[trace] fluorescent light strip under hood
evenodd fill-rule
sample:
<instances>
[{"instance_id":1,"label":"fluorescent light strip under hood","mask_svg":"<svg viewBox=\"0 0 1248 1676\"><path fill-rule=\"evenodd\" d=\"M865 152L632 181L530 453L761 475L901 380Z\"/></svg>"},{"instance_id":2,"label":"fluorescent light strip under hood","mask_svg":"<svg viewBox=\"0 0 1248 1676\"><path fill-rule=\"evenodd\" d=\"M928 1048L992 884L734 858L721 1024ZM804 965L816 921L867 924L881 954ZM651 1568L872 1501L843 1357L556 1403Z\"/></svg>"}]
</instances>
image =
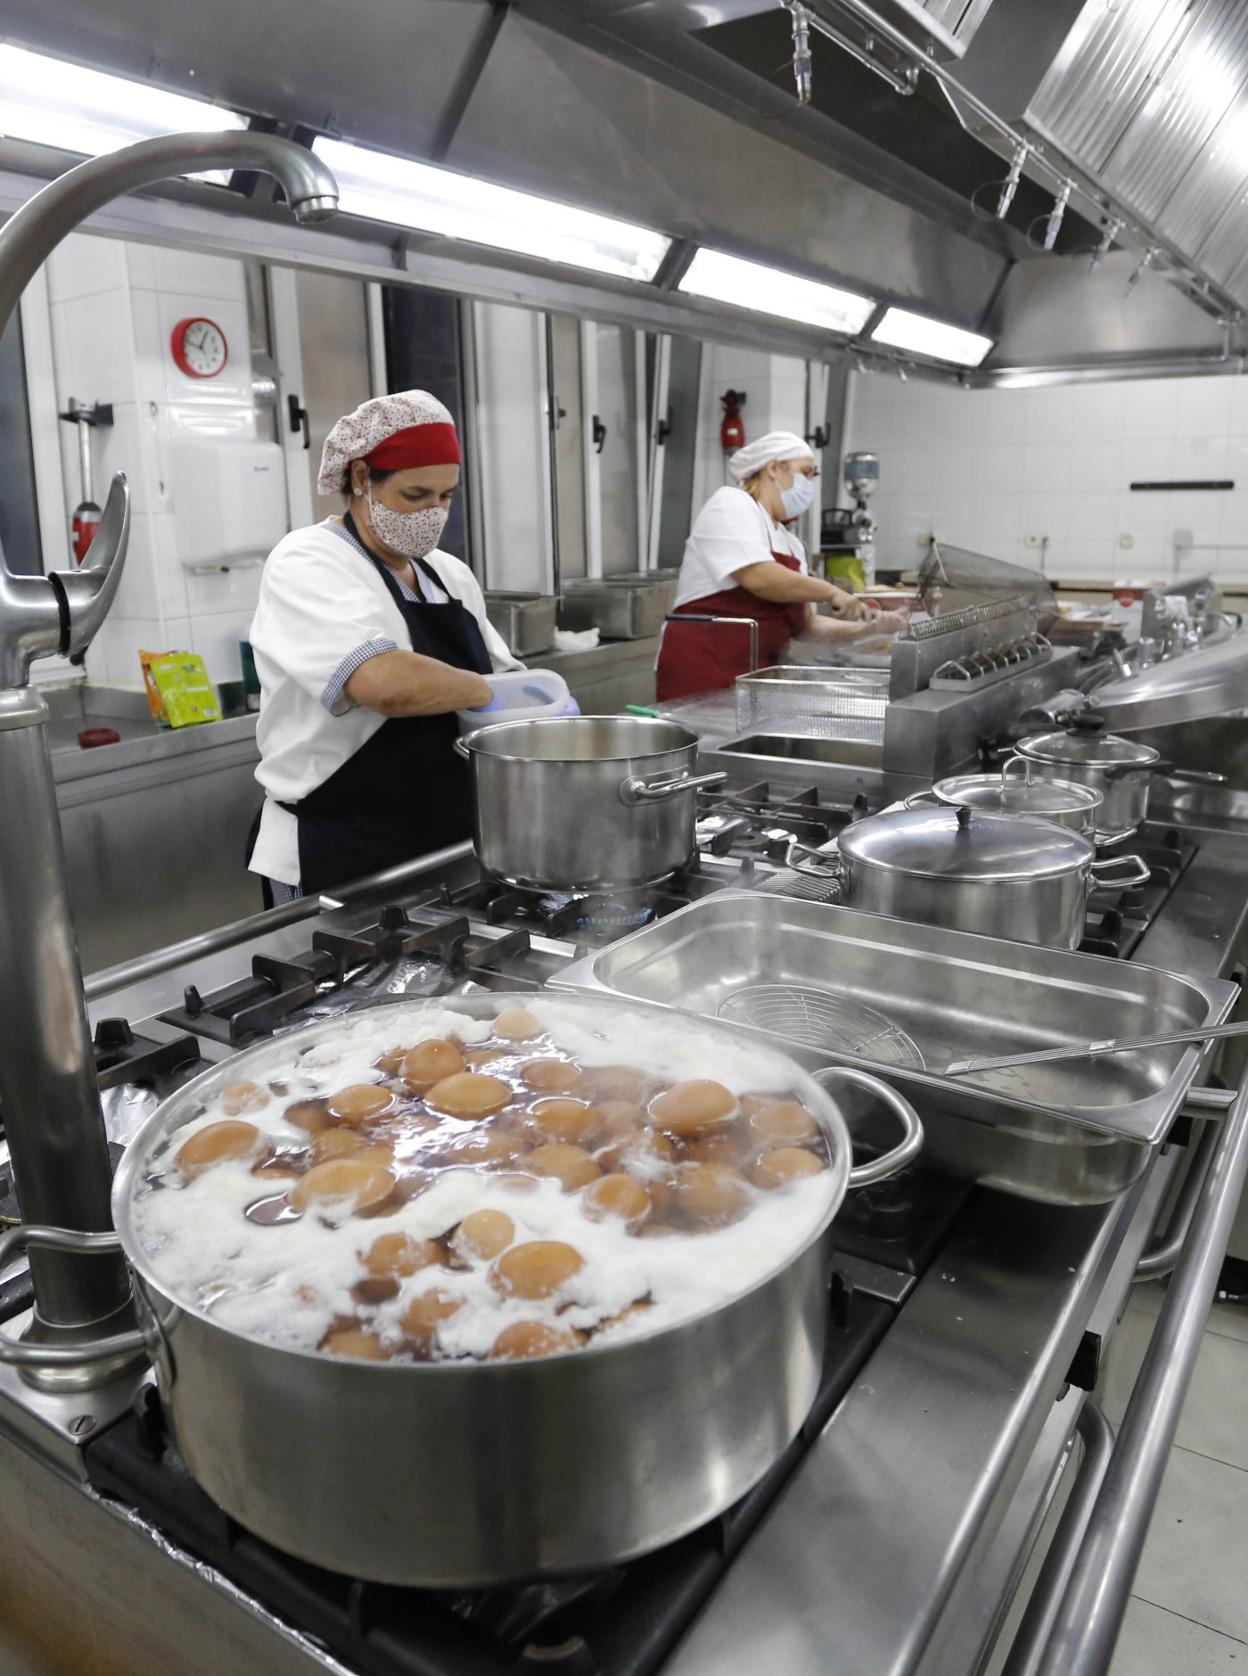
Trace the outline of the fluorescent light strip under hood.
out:
<instances>
[{"instance_id":1,"label":"fluorescent light strip under hood","mask_svg":"<svg viewBox=\"0 0 1248 1676\"><path fill-rule=\"evenodd\" d=\"M876 306L874 301L851 292L711 249L699 248L679 283L679 289L685 293L798 322L848 336L858 335Z\"/></svg>"},{"instance_id":2,"label":"fluorescent light strip under hood","mask_svg":"<svg viewBox=\"0 0 1248 1676\"><path fill-rule=\"evenodd\" d=\"M169 133L239 130L247 127L246 117L206 101L168 92L147 83L129 80L7 45L0 45L0 135L89 157L104 154L134 142ZM199 178L227 179L220 173Z\"/></svg>"},{"instance_id":3,"label":"fluorescent light strip under hood","mask_svg":"<svg viewBox=\"0 0 1248 1676\"><path fill-rule=\"evenodd\" d=\"M900 308L890 307L870 335L873 341L928 357L969 367L978 367L993 346L994 340Z\"/></svg>"},{"instance_id":4,"label":"fluorescent light strip under hood","mask_svg":"<svg viewBox=\"0 0 1248 1676\"><path fill-rule=\"evenodd\" d=\"M340 141L317 138L313 148L334 173L339 185L341 212L566 265L643 282L652 282L672 241L667 236L616 219L433 166Z\"/></svg>"}]
</instances>

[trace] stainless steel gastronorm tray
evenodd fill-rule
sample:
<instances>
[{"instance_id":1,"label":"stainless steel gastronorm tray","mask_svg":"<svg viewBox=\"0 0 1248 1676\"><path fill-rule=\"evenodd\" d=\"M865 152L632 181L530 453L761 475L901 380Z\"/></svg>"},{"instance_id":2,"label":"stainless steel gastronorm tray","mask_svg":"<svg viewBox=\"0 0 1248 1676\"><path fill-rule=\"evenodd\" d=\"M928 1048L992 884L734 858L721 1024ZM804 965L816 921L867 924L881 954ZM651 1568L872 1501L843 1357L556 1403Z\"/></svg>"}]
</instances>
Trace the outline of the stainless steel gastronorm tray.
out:
<instances>
[{"instance_id":1,"label":"stainless steel gastronorm tray","mask_svg":"<svg viewBox=\"0 0 1248 1676\"><path fill-rule=\"evenodd\" d=\"M930 927L821 903L750 892L724 892L701 900L568 967L554 981L560 987L591 988L717 1017L727 1001L752 985L791 985L884 1013L918 1048L924 1070L784 1042L807 1065L866 1063L915 1102L924 1118L929 1160L962 1176L1048 1203L1098 1203L1114 1197L1137 1178L1182 1105L1205 1051L1199 1047L1157 1049L1114 1060L1070 1060L948 1081L938 1073L953 1060L1224 1021L1236 1003L1237 987L1221 980L1198 980L1135 964Z\"/></svg>"}]
</instances>

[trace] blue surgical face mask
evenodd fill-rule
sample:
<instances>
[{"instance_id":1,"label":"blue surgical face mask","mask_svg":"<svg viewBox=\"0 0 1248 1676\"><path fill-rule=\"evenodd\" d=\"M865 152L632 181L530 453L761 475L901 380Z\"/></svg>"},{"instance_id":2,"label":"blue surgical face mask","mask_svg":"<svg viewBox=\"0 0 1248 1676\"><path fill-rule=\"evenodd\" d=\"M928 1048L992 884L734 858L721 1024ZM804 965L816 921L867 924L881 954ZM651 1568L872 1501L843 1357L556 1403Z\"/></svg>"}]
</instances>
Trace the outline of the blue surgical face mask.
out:
<instances>
[{"instance_id":1,"label":"blue surgical face mask","mask_svg":"<svg viewBox=\"0 0 1248 1676\"><path fill-rule=\"evenodd\" d=\"M816 484L814 479L804 474L796 473L793 484L788 488L782 490L780 497L788 520L797 519L810 508L815 498Z\"/></svg>"}]
</instances>

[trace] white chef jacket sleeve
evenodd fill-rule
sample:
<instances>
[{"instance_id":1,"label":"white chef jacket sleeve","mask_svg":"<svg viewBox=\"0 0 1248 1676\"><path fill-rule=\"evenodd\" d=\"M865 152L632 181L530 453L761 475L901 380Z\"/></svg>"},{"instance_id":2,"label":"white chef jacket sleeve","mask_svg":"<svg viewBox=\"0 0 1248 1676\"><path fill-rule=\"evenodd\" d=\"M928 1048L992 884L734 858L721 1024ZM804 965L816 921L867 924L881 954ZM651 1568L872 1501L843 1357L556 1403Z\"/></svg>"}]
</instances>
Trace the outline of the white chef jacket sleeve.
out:
<instances>
[{"instance_id":1,"label":"white chef jacket sleeve","mask_svg":"<svg viewBox=\"0 0 1248 1676\"><path fill-rule=\"evenodd\" d=\"M734 574L751 565L772 560L767 518L752 497L740 489L725 486L711 496L696 519L690 533L689 547L716 585L726 584Z\"/></svg>"},{"instance_id":2,"label":"white chef jacket sleeve","mask_svg":"<svg viewBox=\"0 0 1248 1676\"><path fill-rule=\"evenodd\" d=\"M368 577L338 555L312 544L276 549L265 563L251 637L253 647L285 676L337 716L354 707L342 688L346 680L369 656L398 649L387 599L370 586Z\"/></svg>"}]
</instances>

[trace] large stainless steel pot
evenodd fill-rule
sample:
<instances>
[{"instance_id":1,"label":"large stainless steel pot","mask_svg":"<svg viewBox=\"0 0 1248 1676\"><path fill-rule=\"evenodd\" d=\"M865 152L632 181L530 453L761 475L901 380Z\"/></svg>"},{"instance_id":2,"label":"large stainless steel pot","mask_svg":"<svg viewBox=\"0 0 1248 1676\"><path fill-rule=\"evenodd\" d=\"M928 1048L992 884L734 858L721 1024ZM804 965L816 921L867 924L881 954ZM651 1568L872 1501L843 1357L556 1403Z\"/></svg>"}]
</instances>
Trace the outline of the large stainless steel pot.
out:
<instances>
[{"instance_id":1,"label":"large stainless steel pot","mask_svg":"<svg viewBox=\"0 0 1248 1676\"><path fill-rule=\"evenodd\" d=\"M1007 758L1001 773L966 774L948 777L935 783L932 789L937 802L954 807L963 806L987 812L1048 820L1094 839L1103 798L1093 787L1045 777L1031 779L1029 767L1022 758ZM1023 771L1023 777L1013 771L1016 766Z\"/></svg>"},{"instance_id":2,"label":"large stainless steel pot","mask_svg":"<svg viewBox=\"0 0 1248 1676\"><path fill-rule=\"evenodd\" d=\"M1142 883L1150 876L1146 864L1134 855L1097 861L1093 844L1084 836L1052 823L976 811L963 807L896 808L850 825L840 834L841 899L847 906L874 913L1055 948L1076 949L1084 934L1087 897L1094 885Z\"/></svg>"},{"instance_id":3,"label":"large stainless steel pot","mask_svg":"<svg viewBox=\"0 0 1248 1676\"><path fill-rule=\"evenodd\" d=\"M697 734L659 718L583 716L497 723L458 741L456 747L470 762L474 786L474 843L482 867L512 884L551 889L604 891L654 883L686 864L695 852L696 789L724 783L725 773L696 775Z\"/></svg>"},{"instance_id":4,"label":"large stainless steel pot","mask_svg":"<svg viewBox=\"0 0 1248 1676\"><path fill-rule=\"evenodd\" d=\"M1102 793L1102 805L1098 820L1097 836L1103 843L1117 840L1136 830L1146 818L1151 775L1162 774L1176 780L1204 784L1225 784L1223 775L1173 768L1152 746L1098 731L1077 729L1073 731L1056 731L1020 739L1015 748L1040 777L1078 782Z\"/></svg>"},{"instance_id":5,"label":"large stainless steel pot","mask_svg":"<svg viewBox=\"0 0 1248 1676\"><path fill-rule=\"evenodd\" d=\"M51 1350L0 1334L0 1362L64 1366L146 1346L183 1456L197 1482L238 1523L287 1552L342 1573L396 1585L469 1587L605 1567L668 1543L719 1514L766 1472L795 1435L816 1393L829 1314L830 1226L847 1188L883 1178L914 1158L923 1142L920 1122L907 1102L876 1078L839 1068L811 1077L783 1052L759 1044L761 1082L780 1059L784 1081L821 1121L831 1153L831 1205L817 1230L749 1291L716 1308L650 1335L525 1363L371 1363L276 1347L223 1328L197 1305L169 1294L135 1236L132 1202L156 1150L230 1081L266 1078L298 1051L330 1038L344 1026L334 1019L256 1047L205 1074L162 1104L129 1147L112 1188L115 1236L21 1227L0 1241L0 1267L20 1245L76 1251L125 1250L144 1330L84 1348ZM849 1133L830 1089L843 1082L878 1098L902 1124L902 1141L884 1156L852 1169ZM586 1027L634 1036L643 1018L671 1019L671 1010L604 998L559 997L559 1006L583 1015ZM494 994L431 1002L477 1017L532 998ZM690 1019L690 1027L720 1041L739 1055L742 1037L725 1026Z\"/></svg>"}]
</instances>

